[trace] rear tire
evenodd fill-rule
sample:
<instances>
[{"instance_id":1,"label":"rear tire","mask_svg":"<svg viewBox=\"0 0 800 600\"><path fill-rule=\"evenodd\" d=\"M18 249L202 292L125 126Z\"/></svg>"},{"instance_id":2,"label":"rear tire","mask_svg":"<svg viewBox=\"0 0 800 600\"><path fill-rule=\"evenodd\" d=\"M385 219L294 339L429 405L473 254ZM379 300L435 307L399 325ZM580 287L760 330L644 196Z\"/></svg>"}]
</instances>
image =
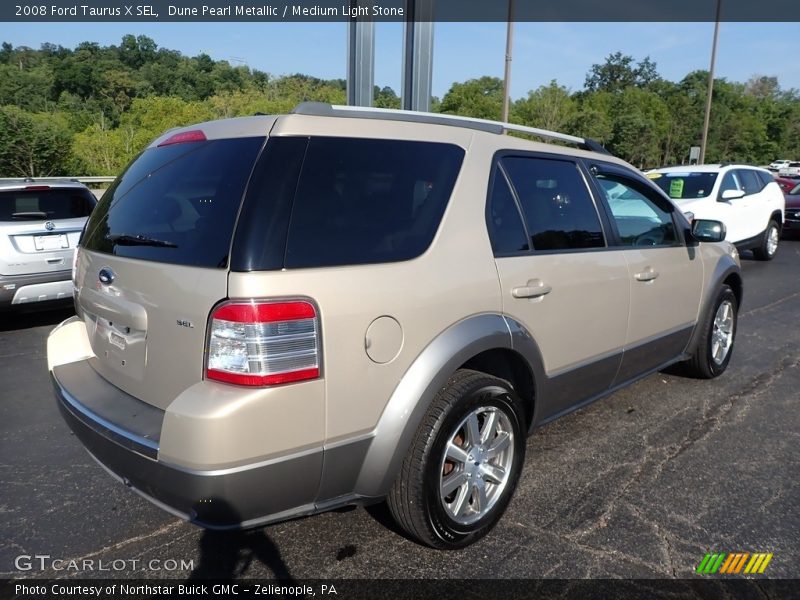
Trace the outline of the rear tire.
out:
<instances>
[{"instance_id":1,"label":"rear tire","mask_svg":"<svg viewBox=\"0 0 800 600\"><path fill-rule=\"evenodd\" d=\"M705 316L701 324L702 332L697 341L693 357L684 363L684 372L690 376L703 379L711 379L720 375L727 369L733 350L738 318L738 304L735 294L729 286L723 285L712 308Z\"/></svg>"},{"instance_id":2,"label":"rear tire","mask_svg":"<svg viewBox=\"0 0 800 600\"><path fill-rule=\"evenodd\" d=\"M424 417L387 499L389 508L398 525L411 537L423 544L442 549L462 548L478 540L492 529L504 512L515 489L524 460L525 444L524 415L520 400L507 382L477 371L458 370L435 398Z\"/></svg>"},{"instance_id":3,"label":"rear tire","mask_svg":"<svg viewBox=\"0 0 800 600\"><path fill-rule=\"evenodd\" d=\"M753 250L754 257L759 260L766 261L772 260L777 252L780 235L780 229L778 225L774 220L770 220L767 229L766 229L760 246Z\"/></svg>"}]
</instances>

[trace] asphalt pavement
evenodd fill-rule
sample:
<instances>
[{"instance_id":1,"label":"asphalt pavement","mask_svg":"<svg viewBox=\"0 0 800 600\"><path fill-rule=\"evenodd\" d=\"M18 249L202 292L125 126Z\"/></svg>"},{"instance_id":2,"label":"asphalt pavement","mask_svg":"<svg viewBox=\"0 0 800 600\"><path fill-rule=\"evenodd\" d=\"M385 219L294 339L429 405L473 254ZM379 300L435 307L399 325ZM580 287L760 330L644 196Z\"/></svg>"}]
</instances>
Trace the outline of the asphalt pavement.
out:
<instances>
[{"instance_id":1,"label":"asphalt pavement","mask_svg":"<svg viewBox=\"0 0 800 600\"><path fill-rule=\"evenodd\" d=\"M766 576L800 578L800 241L784 241L775 260L767 264L743 257L745 295L733 357L726 375L710 382L659 373L537 431L528 441L528 458L514 500L496 529L476 545L454 553L423 548L398 534L383 507L345 509L242 533L210 533L170 516L112 479L85 452L57 412L47 372L45 343L49 330L72 313L68 310L26 315L0 315L0 577L127 577L170 578L224 577L303 578L650 578L695 577L694 570L706 552L773 552Z\"/></svg>"}]
</instances>

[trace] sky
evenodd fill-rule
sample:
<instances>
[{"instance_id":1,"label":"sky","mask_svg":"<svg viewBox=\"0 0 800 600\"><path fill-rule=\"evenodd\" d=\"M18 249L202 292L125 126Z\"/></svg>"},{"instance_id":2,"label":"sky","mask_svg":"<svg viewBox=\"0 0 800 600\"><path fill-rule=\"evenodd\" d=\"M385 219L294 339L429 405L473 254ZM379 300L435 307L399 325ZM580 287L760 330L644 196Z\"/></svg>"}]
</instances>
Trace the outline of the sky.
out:
<instances>
[{"instance_id":1,"label":"sky","mask_svg":"<svg viewBox=\"0 0 800 600\"><path fill-rule=\"evenodd\" d=\"M105 45L118 44L124 34L148 35L160 46L193 56L204 51L216 60L224 60L277 75L302 73L322 78L346 78L346 24L342 23L212 23L26 23L4 24L0 40L36 48L46 42L72 47L85 40ZM676 82L693 70L708 69L714 23L516 23L514 31L511 96L516 99L553 80L575 92L582 89L587 71L613 52L619 51L640 60L649 55L662 77ZM777 76L782 89L800 88L800 40L797 23L721 23L715 75L743 83L754 75ZM487 75L503 77L506 33L506 23L435 23L433 94L441 98L454 82ZM403 27L398 23L377 23L376 28L375 84L382 87L388 85L400 93Z\"/></svg>"}]
</instances>

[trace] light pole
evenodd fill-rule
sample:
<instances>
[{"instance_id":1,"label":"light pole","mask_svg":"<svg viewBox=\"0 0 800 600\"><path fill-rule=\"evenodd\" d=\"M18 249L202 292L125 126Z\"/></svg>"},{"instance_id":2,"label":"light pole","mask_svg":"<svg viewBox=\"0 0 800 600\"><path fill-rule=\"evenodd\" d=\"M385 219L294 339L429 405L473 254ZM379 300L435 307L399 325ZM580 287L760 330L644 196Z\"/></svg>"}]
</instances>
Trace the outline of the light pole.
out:
<instances>
[{"instance_id":1,"label":"light pole","mask_svg":"<svg viewBox=\"0 0 800 600\"><path fill-rule=\"evenodd\" d=\"M704 164L707 146L713 90L715 63L720 20L721 4L721 0L717 0L715 23L709 72L708 87L705 110L704 122L699 160L699 164Z\"/></svg>"},{"instance_id":2,"label":"light pole","mask_svg":"<svg viewBox=\"0 0 800 600\"><path fill-rule=\"evenodd\" d=\"M504 86L504 90L502 114L502 122L509 122L510 87L511 77L512 48L513 44L513 6L514 0L509 0L507 32L505 59Z\"/></svg>"}]
</instances>

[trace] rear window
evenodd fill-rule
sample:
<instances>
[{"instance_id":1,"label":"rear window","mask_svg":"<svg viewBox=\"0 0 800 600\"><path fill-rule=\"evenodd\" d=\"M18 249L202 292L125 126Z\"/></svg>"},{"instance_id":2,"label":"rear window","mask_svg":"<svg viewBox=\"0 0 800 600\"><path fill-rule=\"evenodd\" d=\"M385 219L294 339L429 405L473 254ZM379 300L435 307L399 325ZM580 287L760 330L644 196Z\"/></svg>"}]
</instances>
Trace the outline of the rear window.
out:
<instances>
[{"instance_id":1,"label":"rear window","mask_svg":"<svg viewBox=\"0 0 800 600\"><path fill-rule=\"evenodd\" d=\"M680 173L649 173L648 177L666 193L671 198L676 200L701 198L708 197L711 193L719 173L709 172L682 172Z\"/></svg>"},{"instance_id":2,"label":"rear window","mask_svg":"<svg viewBox=\"0 0 800 600\"><path fill-rule=\"evenodd\" d=\"M0 191L0 222L12 222L28 220L53 220L79 218L88 217L95 205L95 199L91 192L85 189L77 188L64 188L60 189L47 189Z\"/></svg>"},{"instance_id":3,"label":"rear window","mask_svg":"<svg viewBox=\"0 0 800 600\"><path fill-rule=\"evenodd\" d=\"M404 261L419 256L429 247L437 230L454 186L464 155L464 150L451 144L392 140L317 137L313 138L275 138L270 140L254 175L253 183L239 223L231 266L233 270L264 270L282 268L304 268Z\"/></svg>"},{"instance_id":4,"label":"rear window","mask_svg":"<svg viewBox=\"0 0 800 600\"><path fill-rule=\"evenodd\" d=\"M147 149L133 161L105 194L90 219L82 243L87 249L126 257L191 266L226 268L234 225L248 179L264 140L263 136L187 143Z\"/></svg>"}]
</instances>

